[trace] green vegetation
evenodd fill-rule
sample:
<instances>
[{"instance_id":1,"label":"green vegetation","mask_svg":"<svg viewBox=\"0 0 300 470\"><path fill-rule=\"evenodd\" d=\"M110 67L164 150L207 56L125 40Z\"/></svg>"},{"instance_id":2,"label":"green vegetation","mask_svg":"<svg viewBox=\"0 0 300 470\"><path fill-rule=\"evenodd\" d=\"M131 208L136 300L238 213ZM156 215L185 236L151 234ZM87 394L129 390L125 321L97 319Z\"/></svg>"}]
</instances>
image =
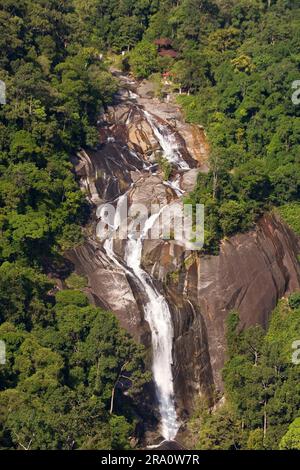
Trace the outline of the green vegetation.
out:
<instances>
[{"instance_id":1,"label":"green vegetation","mask_svg":"<svg viewBox=\"0 0 300 470\"><path fill-rule=\"evenodd\" d=\"M11 297L9 307L19 314L14 316L8 313L0 327L0 338L6 342L7 356L7 364L0 366L1 385L0 390L0 448L5 449L120 449L129 448L128 439L137 424L132 401L140 392L149 375L144 368L144 354L141 346L136 345L119 326L115 317L110 313L88 305L88 299L79 291L61 291L57 293L54 305L50 298L45 303L44 292L29 292L26 282L17 282L18 294L12 295L3 291L3 285L7 286L13 267L7 266L6 272L2 273L0 295L5 306L5 298ZM32 273L20 270L25 281L30 282ZM48 287L49 281L41 277L44 288Z\"/></svg>"},{"instance_id":2,"label":"green vegetation","mask_svg":"<svg viewBox=\"0 0 300 470\"><path fill-rule=\"evenodd\" d=\"M0 337L7 345L7 365L0 365L0 448L5 449L126 449L137 424L136 406L149 375L145 370L143 350L132 341L120 327L112 314L91 306L82 290L86 287L86 279L66 271L64 252L82 242L82 227L90 214L71 168L70 157L81 148L96 148L98 141L96 124L100 111L110 103L118 87L103 61L102 52L118 53L127 50L123 65L130 68L137 78L154 77L156 94L161 97L160 74L167 71L172 82L171 89L184 91L178 98L188 121L205 125L211 149L209 174L199 176L196 188L187 198L187 202L205 204L205 251L216 254L222 238L248 229L263 212L275 206L284 220L299 234L300 168L299 164L300 108L291 102L292 82L299 79L299 43L300 9L297 0L89 0L85 2L78 0L2 0L0 8L1 39L0 78L6 84L7 104L0 107ZM291 344L300 334L299 294L294 294L287 302L282 300L274 313L267 333L257 326L239 333L237 313L233 313L228 320L228 360L224 369L226 403L212 414L202 402L193 423L198 448L229 449L299 449L299 412L300 392L297 366L291 362ZM160 56L154 40L168 37L177 54ZM58 292L47 274L58 276L63 272L68 290ZM164 177L168 178L171 167L161 160Z\"/></svg>"},{"instance_id":3,"label":"green vegetation","mask_svg":"<svg viewBox=\"0 0 300 470\"><path fill-rule=\"evenodd\" d=\"M159 0L115 0L111 1L105 0L89 0L85 3L80 0L75 0L72 2L75 6L79 21L75 32L77 40L85 34L91 44L96 47L106 50L108 49L114 52L119 52L130 49L135 44L142 39L142 35L148 25L150 15L157 10Z\"/></svg>"},{"instance_id":4,"label":"green vegetation","mask_svg":"<svg viewBox=\"0 0 300 470\"><path fill-rule=\"evenodd\" d=\"M297 235L300 235L300 204L297 202L293 203L285 204L285 205L278 208L279 213L282 218L293 230Z\"/></svg>"},{"instance_id":5,"label":"green vegetation","mask_svg":"<svg viewBox=\"0 0 300 470\"><path fill-rule=\"evenodd\" d=\"M220 239L236 232L247 230L263 212L275 206L289 205L291 211L300 195L299 141L300 137L300 107L292 104L292 81L299 79L299 44L300 10L298 2L291 0L204 0L161 0L151 9L152 15L147 19L148 26L140 43L132 50L129 61L133 72L139 77L148 77L150 73L167 71L172 75L173 87L189 93L177 96L188 121L201 124L206 128L211 149L209 175L200 175L197 187L189 197L187 203L205 203L206 223L205 251L217 253ZM155 56L153 41L160 38L168 38L178 54L177 58Z\"/></svg>"},{"instance_id":6,"label":"green vegetation","mask_svg":"<svg viewBox=\"0 0 300 470\"><path fill-rule=\"evenodd\" d=\"M145 371L143 350L132 341L120 327L112 314L89 305L86 296L80 291L86 284L85 279L72 274L65 282L72 289L55 293L54 284L45 273L67 275L63 252L82 241L81 228L89 214L81 191L72 171L70 159L81 147L94 147L98 141L96 125L100 110L109 104L118 87L101 59L95 26L93 30L84 15L91 17L92 2L62 1L3 0L0 7L1 38L0 79L6 83L6 105L0 105L0 337L6 343L7 363L0 366L0 449L123 449L129 447L129 437L134 433L137 422L135 410L139 394L149 377Z\"/></svg>"},{"instance_id":7,"label":"green vegetation","mask_svg":"<svg viewBox=\"0 0 300 470\"><path fill-rule=\"evenodd\" d=\"M296 418L290 426L287 432L282 438L280 444L280 449L283 450L300 450L300 418Z\"/></svg>"},{"instance_id":8,"label":"green vegetation","mask_svg":"<svg viewBox=\"0 0 300 470\"><path fill-rule=\"evenodd\" d=\"M187 201L205 203L206 219L206 233L205 250L212 253L218 252L219 239L250 228L263 212L275 206L293 205L299 200L300 186L299 148L300 128L300 107L292 104L292 81L299 79L299 6L295 0L137 0L106 2L95 0L84 3L74 0L62 5L51 2L45 26L35 25L34 18L47 8L41 5L33 9L30 0L16 10L29 32L33 27L36 34L27 39L25 29L11 20L7 33L2 39L9 60L3 60L4 72L1 78L6 79L9 93L13 95L14 84L6 74L13 75L16 68L17 84L24 81L29 84L22 93L26 95L17 108L19 113L30 115L11 139L9 150L10 155L18 156L18 164L25 164L28 155L35 155L34 164L42 153L45 161L45 153L40 144L40 132L47 126L47 149L51 152L51 137L59 141L59 161L74 147L81 145L94 145L97 139L93 125L99 105L108 102L116 87L99 60L99 53L108 50L114 53L129 51L124 60L124 67L129 67L138 79L156 76L157 94L161 94L157 74L169 71L172 82L171 88L187 92L177 97L188 120L205 126L211 148L209 175L200 175L197 186ZM53 251L56 243L64 249L81 240L75 225L65 217L64 224L56 224L63 233L54 235ZM32 222L26 233L20 228L16 238L37 239L48 234L52 223L39 217ZM154 41L166 37L178 54L175 58L169 55L161 56ZM24 218L17 217L8 224L14 227L23 226ZM50 26L54 19L54 9L59 12L55 31ZM4 9L3 22L11 9L9 1ZM12 51L12 44L17 46L17 58ZM19 67L20 56L27 63ZM4 128L2 141L7 142ZM10 116L17 112L13 105ZM25 34L26 42L20 46ZM35 95L30 91L34 86Z\"/></svg>"},{"instance_id":9,"label":"green vegetation","mask_svg":"<svg viewBox=\"0 0 300 470\"><path fill-rule=\"evenodd\" d=\"M163 174L163 179L166 181L168 181L170 177L172 170L172 166L168 160L165 157L161 156L157 159L159 166Z\"/></svg>"},{"instance_id":10,"label":"green vegetation","mask_svg":"<svg viewBox=\"0 0 300 470\"><path fill-rule=\"evenodd\" d=\"M157 48L152 42L142 41L136 46L130 55L129 63L132 70L134 74L137 78L142 78L150 76L157 68Z\"/></svg>"},{"instance_id":11,"label":"green vegetation","mask_svg":"<svg viewBox=\"0 0 300 470\"><path fill-rule=\"evenodd\" d=\"M254 326L244 331L239 331L239 317L237 312L232 312L227 321L228 358L223 371L223 377L225 385L225 403L221 404L214 412L209 412L206 403L200 402L196 414L191 422L190 427L196 441L195 447L199 449L286 449L299 448L299 408L300 398L299 365L292 361L294 341L298 341L300 336L300 306L299 293L290 295L289 300L281 300L272 315L267 333L259 326Z\"/></svg>"},{"instance_id":12,"label":"green vegetation","mask_svg":"<svg viewBox=\"0 0 300 470\"><path fill-rule=\"evenodd\" d=\"M299 5L294 2L275 1L268 9L267 2L259 1L235 1L219 3L220 8L217 21L206 34L202 32L198 38L199 46L192 51L202 59L198 82L193 82L193 95L178 97L185 110L187 119L204 125L207 131L212 150L211 157L211 172L206 176L200 175L197 187L190 197L192 202L203 202L206 206L207 230L211 233L206 242L206 250L217 251L218 240L224 236L249 228L261 213L274 205L290 204L290 214L300 196L299 134L300 124L300 108L291 103L291 84L299 74L298 62L296 58L299 53L299 44L296 40L299 28ZM183 50L183 69L188 71L188 61ZM186 88L190 88L191 84L187 78L181 84ZM193 73L190 69L190 80Z\"/></svg>"},{"instance_id":13,"label":"green vegetation","mask_svg":"<svg viewBox=\"0 0 300 470\"><path fill-rule=\"evenodd\" d=\"M87 279L83 276L78 275L74 273L71 273L71 274L65 281L68 288L73 289L82 289L86 287L87 287Z\"/></svg>"},{"instance_id":14,"label":"green vegetation","mask_svg":"<svg viewBox=\"0 0 300 470\"><path fill-rule=\"evenodd\" d=\"M0 107L0 224L1 228L0 245L0 261L22 259L30 264L42 265L48 260L81 241L81 232L79 226L86 218L84 198L71 171L70 155L83 146L94 146L97 141L96 121L99 109L110 101L117 86L99 58L99 51L90 44L84 29L78 39L79 17L71 2L61 2L54 0L48 3L27 1L2 2L0 11L2 23L0 77L6 83L7 104ZM41 16L44 20L39 22Z\"/></svg>"}]
</instances>

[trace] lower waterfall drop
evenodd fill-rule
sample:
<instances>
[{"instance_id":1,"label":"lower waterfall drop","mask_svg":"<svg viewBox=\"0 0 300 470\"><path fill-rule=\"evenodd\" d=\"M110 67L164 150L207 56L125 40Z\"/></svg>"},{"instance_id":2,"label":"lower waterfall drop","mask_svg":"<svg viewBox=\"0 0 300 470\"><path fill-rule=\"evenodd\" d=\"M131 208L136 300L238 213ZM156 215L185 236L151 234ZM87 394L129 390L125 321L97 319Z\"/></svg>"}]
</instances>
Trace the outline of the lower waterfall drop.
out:
<instances>
[{"instance_id":1,"label":"lower waterfall drop","mask_svg":"<svg viewBox=\"0 0 300 470\"><path fill-rule=\"evenodd\" d=\"M129 275L134 275L147 297L147 302L144 306L145 319L148 323L151 331L152 342L153 360L152 368L161 418L161 434L167 440L173 440L176 436L180 425L178 421L175 407L172 368L173 329L169 307L164 297L157 291L149 274L141 268L141 264L143 241L146 237L148 232L157 219L164 208L161 211L148 218L138 238L135 238L133 233L129 233L125 251L124 265L119 262L114 252L114 247L113 238L107 238L104 244L104 248L108 256L113 262L117 266L125 271ZM115 231L120 228L121 220L120 214L122 210L122 205L126 202L127 192L118 198L113 227Z\"/></svg>"},{"instance_id":2,"label":"lower waterfall drop","mask_svg":"<svg viewBox=\"0 0 300 470\"><path fill-rule=\"evenodd\" d=\"M170 310L167 302L163 296L156 289L149 274L141 268L141 263L143 240L160 214L160 212L151 216L146 222L143 230L138 238L133 238L132 234L129 234L129 239L126 246L125 259L127 266L131 268L133 272L142 285L148 299L147 303L144 306L145 318L149 325L151 332L152 339L153 361L152 367L161 417L161 432L163 437L167 440L174 440L180 426L178 422L177 417L174 400L174 391L172 369L172 365L173 329Z\"/></svg>"}]
</instances>

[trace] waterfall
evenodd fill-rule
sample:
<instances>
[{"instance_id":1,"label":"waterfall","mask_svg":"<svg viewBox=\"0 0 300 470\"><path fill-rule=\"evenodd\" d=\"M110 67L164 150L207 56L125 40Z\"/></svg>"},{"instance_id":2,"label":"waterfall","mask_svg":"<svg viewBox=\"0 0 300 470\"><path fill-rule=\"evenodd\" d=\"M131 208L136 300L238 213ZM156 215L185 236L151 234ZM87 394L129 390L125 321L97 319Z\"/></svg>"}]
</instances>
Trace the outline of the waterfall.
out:
<instances>
[{"instance_id":1,"label":"waterfall","mask_svg":"<svg viewBox=\"0 0 300 470\"><path fill-rule=\"evenodd\" d=\"M141 268L143 240L152 226L158 218L162 210L148 218L143 229L138 238L135 238L135 233L129 233L125 251L125 265L121 264L114 252L113 238L107 238L104 244L104 248L109 258L120 268L125 271L127 275L134 275L138 285L142 288L146 296L147 301L144 307L145 320L148 322L151 332L153 357L152 368L161 418L161 434L166 440L170 440L174 439L179 428L174 401L174 391L172 371L172 362L173 330L171 318L171 313L168 304L163 296L156 289L149 274ZM118 198L114 220L113 229L118 230L121 224L120 214L127 195L126 193Z\"/></svg>"},{"instance_id":2,"label":"waterfall","mask_svg":"<svg viewBox=\"0 0 300 470\"><path fill-rule=\"evenodd\" d=\"M125 266L122 265L118 260L114 252L114 241L113 237L109 237L105 240L104 245L103 245L107 255L113 262L116 265L127 272L127 274L130 274L130 272L126 270ZM122 207L125 202L127 198L127 191L126 193L120 196L117 200L117 204L114 218L113 225L111 228L113 231L117 231L119 228L121 224L121 217ZM102 214L96 214L99 216Z\"/></svg>"},{"instance_id":3,"label":"waterfall","mask_svg":"<svg viewBox=\"0 0 300 470\"><path fill-rule=\"evenodd\" d=\"M170 440L174 439L179 428L174 401L174 391L172 369L172 365L173 329L170 310L168 304L163 296L156 289L149 274L141 268L141 264L143 240L159 216L160 212L151 216L146 222L143 230L137 240L130 234L126 247L125 259L127 264L132 270L141 283L148 299L144 308L145 318L149 325L152 336L153 361L152 366L157 395L161 417L161 431L162 435L166 440Z\"/></svg>"},{"instance_id":4,"label":"waterfall","mask_svg":"<svg viewBox=\"0 0 300 470\"><path fill-rule=\"evenodd\" d=\"M184 193L184 192L180 187L180 181L177 179L175 179L175 180L171 182L172 181L164 181L163 183L164 185L169 187L174 190L177 196L179 197L183 195Z\"/></svg>"},{"instance_id":5,"label":"waterfall","mask_svg":"<svg viewBox=\"0 0 300 470\"><path fill-rule=\"evenodd\" d=\"M189 165L187 163L182 157L179 151L177 141L176 143L176 138L173 133L171 133L167 127L168 126L164 126L158 122L153 115L146 111L144 111L144 114L153 131L153 132L159 143L163 151L165 158L171 163L176 164L179 168L184 169L189 169Z\"/></svg>"},{"instance_id":6,"label":"waterfall","mask_svg":"<svg viewBox=\"0 0 300 470\"><path fill-rule=\"evenodd\" d=\"M151 277L142 267L142 257L143 241L163 210L163 207L159 212L150 216L137 237L134 231L129 231L126 243L124 259L120 259L114 251L114 242L112 237L108 238L103 245L107 255L115 265L122 269L126 274L133 277L136 283L143 292L145 298L144 311L145 319L148 323L151 331L153 359L152 368L161 419L161 434L167 440L174 440L180 426L177 416L174 397L174 389L172 369L173 360L172 355L174 334L173 329L171 313L167 302L163 295L158 291ZM155 116L147 112L143 111L150 126L164 153L165 158L171 163L182 169L186 169L190 167L181 156L175 136L170 130L168 126L162 124L156 120ZM120 228L122 207L128 194L126 193L118 198L112 230L116 231ZM178 197L183 194L177 179L173 182L164 182L175 191Z\"/></svg>"}]
</instances>

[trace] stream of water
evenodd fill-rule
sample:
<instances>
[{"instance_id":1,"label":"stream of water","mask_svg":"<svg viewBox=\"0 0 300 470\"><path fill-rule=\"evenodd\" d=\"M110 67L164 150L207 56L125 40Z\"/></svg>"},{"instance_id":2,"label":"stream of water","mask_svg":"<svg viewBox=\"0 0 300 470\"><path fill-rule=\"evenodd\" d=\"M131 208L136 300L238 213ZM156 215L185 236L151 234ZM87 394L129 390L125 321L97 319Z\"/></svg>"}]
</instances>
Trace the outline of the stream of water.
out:
<instances>
[{"instance_id":1,"label":"stream of water","mask_svg":"<svg viewBox=\"0 0 300 470\"><path fill-rule=\"evenodd\" d=\"M138 236L129 230L128 239L126 243L124 260L120 260L114 251L114 245L113 238L107 239L104 244L104 248L107 254L114 264L125 271L127 275L134 276L137 284L143 291L145 299L144 310L145 318L150 327L152 339L152 354L153 358L152 365L154 379L161 418L161 434L167 440L174 440L180 426L177 415L174 397L174 389L172 369L173 360L172 355L174 335L171 314L168 303L162 294L157 290L151 277L142 267L142 259L143 241L164 208L159 212L150 216ZM166 126L157 123L153 115L145 111L143 111L167 159L178 167L184 169L189 167L180 154L175 138ZM127 196L127 193L118 198L114 221L113 230L118 230L121 223L120 216L123 204ZM166 182L168 186L174 187L178 196L182 193L177 183Z\"/></svg>"},{"instance_id":2,"label":"stream of water","mask_svg":"<svg viewBox=\"0 0 300 470\"><path fill-rule=\"evenodd\" d=\"M145 318L149 325L151 332L152 340L153 362L152 367L161 417L161 432L164 438L168 440L174 439L177 433L179 426L177 418L174 400L174 392L172 370L173 329L170 310L167 302L163 296L156 289L149 274L141 268L141 264L143 240L159 215L159 213L151 216L146 222L143 230L137 239L129 234L129 239L126 246L125 259L126 263L132 270L141 283L147 298L147 301L144 307Z\"/></svg>"}]
</instances>

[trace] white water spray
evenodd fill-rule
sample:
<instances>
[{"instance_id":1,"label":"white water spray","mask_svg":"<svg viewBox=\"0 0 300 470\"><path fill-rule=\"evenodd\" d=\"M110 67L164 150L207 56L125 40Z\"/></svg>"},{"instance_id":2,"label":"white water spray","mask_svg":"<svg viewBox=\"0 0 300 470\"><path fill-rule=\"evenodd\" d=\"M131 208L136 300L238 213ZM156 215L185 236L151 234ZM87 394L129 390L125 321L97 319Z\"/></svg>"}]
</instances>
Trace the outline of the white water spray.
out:
<instances>
[{"instance_id":1,"label":"white water spray","mask_svg":"<svg viewBox=\"0 0 300 470\"><path fill-rule=\"evenodd\" d=\"M153 357L152 367L161 417L161 433L165 440L174 440L180 426L177 417L174 396L174 389L172 369L173 361L172 357L173 341L174 335L171 314L168 304L164 297L156 288L150 275L141 267L143 242L152 227L164 208L160 212L149 217L145 224L143 229L137 238L135 232L129 232L128 239L126 246L124 263L120 261L114 251L113 237L105 240L104 247L109 258L128 275L133 276L141 287L147 299L144 308L145 318L151 329ZM189 165L181 156L175 136L171 133L167 127L156 121L155 116L144 110L146 117L162 149L167 160L182 169L188 169ZM120 216L123 204L127 196L127 192L118 199L113 227L114 230L119 230L121 223ZM179 197L183 192L180 188L178 181L164 183L173 188Z\"/></svg>"},{"instance_id":2,"label":"white water spray","mask_svg":"<svg viewBox=\"0 0 300 470\"><path fill-rule=\"evenodd\" d=\"M115 264L129 275L134 276L143 290L147 298L147 302L144 306L145 318L149 325L151 331L152 339L153 360L152 364L153 374L157 395L161 417L161 431L162 435L166 440L170 440L174 439L179 428L174 401L174 391L172 371L172 363L173 329L169 307L165 299L156 289L149 274L141 268L141 264L143 240L163 210L164 209L148 218L138 238L135 238L135 232L129 233L125 251L125 265L120 263L114 251L113 237L107 238L103 246L108 256ZM118 230L121 225L121 216L122 207L127 197L127 193L119 197L114 218L113 229Z\"/></svg>"},{"instance_id":3,"label":"white water spray","mask_svg":"<svg viewBox=\"0 0 300 470\"><path fill-rule=\"evenodd\" d=\"M161 211L153 215L147 220L139 238L135 239L129 235L129 240L127 243L125 257L126 263L132 270L141 283L148 299L147 303L144 307L145 314L145 318L149 325L152 335L153 363L152 365L154 378L161 417L161 431L162 435L166 440L170 440L174 439L179 428L174 401L174 391L172 369L172 365L173 329L170 310L168 304L163 296L156 289L149 274L141 268L141 264L143 240L159 216Z\"/></svg>"},{"instance_id":4,"label":"white water spray","mask_svg":"<svg viewBox=\"0 0 300 470\"><path fill-rule=\"evenodd\" d=\"M173 133L170 132L169 129L158 122L153 115L146 111L144 111L145 116L153 131L164 153L164 157L171 163L176 164L179 168L184 169L189 169L189 165L187 163L182 157L178 148L178 145L176 141L176 138Z\"/></svg>"}]
</instances>

